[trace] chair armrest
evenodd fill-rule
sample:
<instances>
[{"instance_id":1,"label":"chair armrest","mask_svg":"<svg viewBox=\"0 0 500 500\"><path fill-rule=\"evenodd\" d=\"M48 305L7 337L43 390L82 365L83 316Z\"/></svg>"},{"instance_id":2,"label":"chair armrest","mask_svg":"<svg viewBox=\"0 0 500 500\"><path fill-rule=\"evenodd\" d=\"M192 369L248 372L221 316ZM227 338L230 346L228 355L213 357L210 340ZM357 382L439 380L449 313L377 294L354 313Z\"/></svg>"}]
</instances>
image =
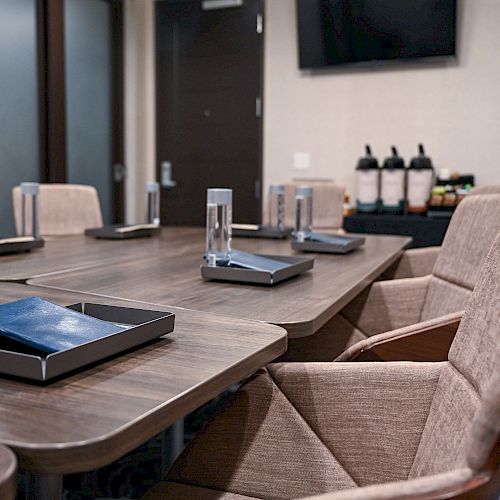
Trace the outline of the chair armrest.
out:
<instances>
[{"instance_id":1,"label":"chair armrest","mask_svg":"<svg viewBox=\"0 0 500 500\"><path fill-rule=\"evenodd\" d=\"M398 499L417 500L430 500L455 497L468 492L474 493L474 490L488 483L492 476L491 471L480 472L474 473L471 469L464 468L430 476L426 476L410 480L380 484L354 489L350 489L309 497L305 500L392 500ZM480 496L467 496L467 498L485 498Z\"/></svg>"},{"instance_id":2,"label":"chair armrest","mask_svg":"<svg viewBox=\"0 0 500 500\"><path fill-rule=\"evenodd\" d=\"M396 279L420 277L428 275L432 273L436 260L440 252L441 248L439 245L434 247L430 247L411 249L405 251L400 259L384 272L382 277L386 279Z\"/></svg>"},{"instance_id":3,"label":"chair armrest","mask_svg":"<svg viewBox=\"0 0 500 500\"><path fill-rule=\"evenodd\" d=\"M371 336L376 334L393 330L419 322L430 279L430 276L416 278L375 282L353 300L341 311L342 315L367 336Z\"/></svg>"},{"instance_id":4,"label":"chair armrest","mask_svg":"<svg viewBox=\"0 0 500 500\"><path fill-rule=\"evenodd\" d=\"M370 360L397 361L445 361L448 357L448 353L464 311L460 311L391 331L372 336L353 345L336 358L335 361L366 361Z\"/></svg>"}]
</instances>

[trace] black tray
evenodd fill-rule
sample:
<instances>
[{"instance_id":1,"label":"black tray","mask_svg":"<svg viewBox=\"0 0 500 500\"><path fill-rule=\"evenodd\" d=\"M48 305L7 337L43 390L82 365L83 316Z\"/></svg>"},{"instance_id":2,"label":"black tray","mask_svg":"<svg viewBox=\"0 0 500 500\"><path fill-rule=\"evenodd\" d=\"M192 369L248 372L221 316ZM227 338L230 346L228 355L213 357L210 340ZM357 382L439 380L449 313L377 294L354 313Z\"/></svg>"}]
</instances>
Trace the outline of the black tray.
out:
<instances>
[{"instance_id":1,"label":"black tray","mask_svg":"<svg viewBox=\"0 0 500 500\"><path fill-rule=\"evenodd\" d=\"M22 377L28 379L44 382L87 365L104 359L140 345L173 331L175 315L169 312L121 307L89 303L78 303L67 307L105 321L136 326L127 330L114 334L71 348L44 356L43 355L29 354L30 348L6 339L0 339L0 374ZM22 350L26 352L17 352Z\"/></svg>"},{"instance_id":2,"label":"black tray","mask_svg":"<svg viewBox=\"0 0 500 500\"><path fill-rule=\"evenodd\" d=\"M307 239L301 242L300 242L295 239L292 240L292 249L300 251L309 252L323 253L344 254L350 252L364 244L365 238L361 236L335 235L319 234L318 237L332 237L339 241L331 244L331 242L320 241L313 239Z\"/></svg>"},{"instance_id":3,"label":"black tray","mask_svg":"<svg viewBox=\"0 0 500 500\"><path fill-rule=\"evenodd\" d=\"M451 208L443 209L440 207L435 208L433 207L429 207L427 213L427 217L434 219L449 219L453 216L455 207Z\"/></svg>"},{"instance_id":4,"label":"black tray","mask_svg":"<svg viewBox=\"0 0 500 500\"><path fill-rule=\"evenodd\" d=\"M226 266L217 266L213 267L206 265L201 265L201 274L204 279L239 283L243 283L265 285L273 285L298 275L313 268L315 258L295 256L286 256L255 254L260 256L273 259L282 262L291 264L283 269L278 270L274 272Z\"/></svg>"},{"instance_id":5,"label":"black tray","mask_svg":"<svg viewBox=\"0 0 500 500\"><path fill-rule=\"evenodd\" d=\"M139 224L135 225L112 225L89 229L85 230L85 235L101 239L126 239L150 237L159 233L160 231L160 227L152 224Z\"/></svg>"},{"instance_id":6,"label":"black tray","mask_svg":"<svg viewBox=\"0 0 500 500\"><path fill-rule=\"evenodd\" d=\"M292 232L292 228L286 228L282 231L276 228L265 225L249 225L243 224L239 225L234 223L232 226L232 236L235 237L261 238L272 239L285 239L289 237Z\"/></svg>"},{"instance_id":7,"label":"black tray","mask_svg":"<svg viewBox=\"0 0 500 500\"><path fill-rule=\"evenodd\" d=\"M0 255L4 254L8 254L25 252L30 251L34 249L43 247L45 242L42 238L36 239L28 237L13 237L11 238L0 239Z\"/></svg>"}]
</instances>

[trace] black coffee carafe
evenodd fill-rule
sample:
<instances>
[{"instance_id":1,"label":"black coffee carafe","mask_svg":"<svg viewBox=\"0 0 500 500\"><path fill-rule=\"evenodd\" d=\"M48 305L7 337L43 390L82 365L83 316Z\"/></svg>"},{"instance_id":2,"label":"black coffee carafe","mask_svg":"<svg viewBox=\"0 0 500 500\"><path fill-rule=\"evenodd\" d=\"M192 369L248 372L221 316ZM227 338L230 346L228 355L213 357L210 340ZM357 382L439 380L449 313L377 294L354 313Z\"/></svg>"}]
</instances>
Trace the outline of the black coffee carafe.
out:
<instances>
[{"instance_id":1,"label":"black coffee carafe","mask_svg":"<svg viewBox=\"0 0 500 500\"><path fill-rule=\"evenodd\" d=\"M426 156L423 145L419 144L418 148L419 154L411 160L407 174L407 191L408 211L411 213L423 213L427 211L427 205L433 185L434 179L434 170L431 159Z\"/></svg>"},{"instance_id":2,"label":"black coffee carafe","mask_svg":"<svg viewBox=\"0 0 500 500\"><path fill-rule=\"evenodd\" d=\"M383 211L391 213L403 213L405 204L405 193L406 171L403 159L398 154L396 147L391 146L392 156L385 159L381 173L381 202Z\"/></svg>"},{"instance_id":3,"label":"black coffee carafe","mask_svg":"<svg viewBox=\"0 0 500 500\"><path fill-rule=\"evenodd\" d=\"M380 196L379 192L380 188L380 171L377 159L372 156L370 145L365 146L366 155L358 160L356 170L357 192L356 204L358 212L373 212L377 211Z\"/></svg>"}]
</instances>

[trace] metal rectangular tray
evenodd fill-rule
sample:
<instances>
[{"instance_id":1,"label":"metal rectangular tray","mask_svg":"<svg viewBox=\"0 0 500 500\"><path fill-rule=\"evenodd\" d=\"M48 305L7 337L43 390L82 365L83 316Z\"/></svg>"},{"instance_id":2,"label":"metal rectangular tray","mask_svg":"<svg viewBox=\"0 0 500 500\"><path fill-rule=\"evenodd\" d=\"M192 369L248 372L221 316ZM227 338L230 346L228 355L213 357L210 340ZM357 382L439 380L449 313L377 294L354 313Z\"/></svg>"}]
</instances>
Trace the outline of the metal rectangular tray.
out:
<instances>
[{"instance_id":1,"label":"metal rectangular tray","mask_svg":"<svg viewBox=\"0 0 500 500\"><path fill-rule=\"evenodd\" d=\"M321 253L345 254L350 252L364 244L366 238L360 236L335 235L336 237L340 237L346 242L341 244L334 244L316 241L307 240L300 242L294 239L292 241L292 249L299 251Z\"/></svg>"},{"instance_id":2,"label":"metal rectangular tray","mask_svg":"<svg viewBox=\"0 0 500 500\"><path fill-rule=\"evenodd\" d=\"M254 226L242 224L240 228L238 225L233 224L232 231L232 236L235 237L260 238L271 239L285 239L292 235L292 228L287 228L282 231L273 227L263 225Z\"/></svg>"},{"instance_id":3,"label":"metal rectangular tray","mask_svg":"<svg viewBox=\"0 0 500 500\"><path fill-rule=\"evenodd\" d=\"M9 254L27 252L37 248L40 248L44 246L45 241L41 238L37 239L32 239L28 241L16 241L15 242L16 238L7 238L4 240L0 239L0 255L5 254ZM3 244L2 241L6 241Z\"/></svg>"},{"instance_id":4,"label":"metal rectangular tray","mask_svg":"<svg viewBox=\"0 0 500 500\"><path fill-rule=\"evenodd\" d=\"M0 374L21 377L37 381L44 382L82 367L89 364L97 362L126 350L133 348L173 331L174 327L175 315L169 312L121 307L89 303L78 303L67 307L68 308L105 321L136 326L127 330L62 351L45 355L29 354L30 349L6 339L0 339Z\"/></svg>"},{"instance_id":5,"label":"metal rectangular tray","mask_svg":"<svg viewBox=\"0 0 500 500\"><path fill-rule=\"evenodd\" d=\"M272 255L256 254L265 257L270 258L291 264L285 268L274 272L248 269L233 267L227 267L219 266L213 267L206 265L201 265L201 274L204 279L239 283L243 283L265 285L274 285L283 281L291 278L313 268L314 262L314 258L308 257Z\"/></svg>"},{"instance_id":6,"label":"metal rectangular tray","mask_svg":"<svg viewBox=\"0 0 500 500\"><path fill-rule=\"evenodd\" d=\"M85 235L101 239L118 239L120 240L136 238L150 237L159 233L160 231L160 227L140 227L144 225L125 225L122 224L118 225L111 225L95 228L85 230ZM118 229L128 227L132 228L135 226L139 227L137 229L125 232L116 231Z\"/></svg>"}]
</instances>

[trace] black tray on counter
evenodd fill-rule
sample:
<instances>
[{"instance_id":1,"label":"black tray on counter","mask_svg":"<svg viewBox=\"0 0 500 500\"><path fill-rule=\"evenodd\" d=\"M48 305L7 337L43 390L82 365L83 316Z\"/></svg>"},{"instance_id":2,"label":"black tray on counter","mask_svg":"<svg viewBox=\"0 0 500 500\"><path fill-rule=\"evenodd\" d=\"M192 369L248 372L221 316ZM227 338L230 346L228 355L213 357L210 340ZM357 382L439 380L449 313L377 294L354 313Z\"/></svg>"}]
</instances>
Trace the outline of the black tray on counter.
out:
<instances>
[{"instance_id":1,"label":"black tray on counter","mask_svg":"<svg viewBox=\"0 0 500 500\"><path fill-rule=\"evenodd\" d=\"M78 303L67 307L104 321L129 325L135 325L131 328L75 347L46 355L29 354L30 348L5 338L0 339L0 374L25 378L40 382L44 382L109 357L138 346L173 331L175 318L174 313L89 303Z\"/></svg>"},{"instance_id":2,"label":"black tray on counter","mask_svg":"<svg viewBox=\"0 0 500 500\"><path fill-rule=\"evenodd\" d=\"M260 238L273 239L285 239L292 235L292 228L286 228L282 231L274 227L263 225L237 224L232 224L232 236L235 237Z\"/></svg>"},{"instance_id":3,"label":"black tray on counter","mask_svg":"<svg viewBox=\"0 0 500 500\"><path fill-rule=\"evenodd\" d=\"M313 268L314 264L314 258L297 256L265 255L256 253L256 257L262 257L288 264L285 268L274 271L267 271L256 269L250 269L228 265L229 266L215 266L201 265L201 274L204 279L240 283L264 285L274 285L296 276Z\"/></svg>"},{"instance_id":4,"label":"black tray on counter","mask_svg":"<svg viewBox=\"0 0 500 500\"><path fill-rule=\"evenodd\" d=\"M365 238L361 236L321 234L322 233L311 233L311 236L303 241L292 240L292 249L300 251L309 252L323 253L344 254L352 251L364 244Z\"/></svg>"},{"instance_id":5,"label":"black tray on counter","mask_svg":"<svg viewBox=\"0 0 500 500\"><path fill-rule=\"evenodd\" d=\"M45 242L44 240L40 238L36 239L32 237L24 237L12 237L8 238L0 239L0 255L26 252L30 251L34 249L43 247Z\"/></svg>"},{"instance_id":6,"label":"black tray on counter","mask_svg":"<svg viewBox=\"0 0 500 500\"><path fill-rule=\"evenodd\" d=\"M143 224L125 225L112 225L89 229L85 230L85 235L101 239L121 239L119 240L127 239L149 237L159 234L160 230L159 226L152 224Z\"/></svg>"}]
</instances>

